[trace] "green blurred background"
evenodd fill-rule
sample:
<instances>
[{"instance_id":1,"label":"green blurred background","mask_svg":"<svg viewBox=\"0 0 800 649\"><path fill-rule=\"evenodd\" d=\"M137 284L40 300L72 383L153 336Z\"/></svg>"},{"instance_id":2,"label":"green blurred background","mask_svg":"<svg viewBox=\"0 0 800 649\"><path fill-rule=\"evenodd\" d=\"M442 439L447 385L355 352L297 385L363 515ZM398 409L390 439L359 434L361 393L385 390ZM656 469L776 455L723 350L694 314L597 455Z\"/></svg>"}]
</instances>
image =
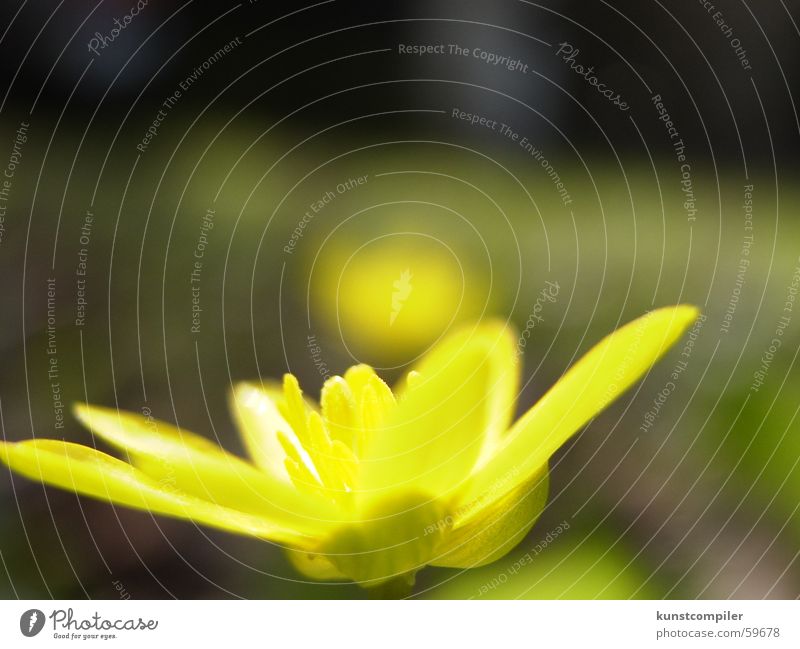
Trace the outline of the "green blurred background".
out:
<instances>
[{"instance_id":1,"label":"green blurred background","mask_svg":"<svg viewBox=\"0 0 800 649\"><path fill-rule=\"evenodd\" d=\"M55 339L63 403L82 401L150 413L243 453L227 407L231 382L294 372L308 393L316 396L326 374L366 361L392 382L440 336L464 321L505 317L522 332L535 308L539 315L524 351L523 412L596 340L653 307L683 302L701 306L705 318L686 357L678 346L637 387L597 418L553 458L550 502L528 537L503 560L470 572L429 568L419 574L415 596L435 598L794 598L800 595L800 425L798 421L800 314L785 305L800 277L797 95L797 39L776 2L755 16L733 6L723 8L749 47L755 72L744 72L706 13L671 2L673 23L660 10L623 2L606 9L559 2L538 7L508 2L491 8L482 3L389 6L367 10L344 2L281 19L293 8L259 5L189 9L175 19L170 9L150 7L97 59L86 53L86 41L129 9L121 2L94 13L57 10L32 56L19 49L47 19L10 5L5 49L17 67L8 71L1 132L11 156L19 124L30 124L7 203L0 254L4 324L0 330L2 431L7 440L55 436L91 445L91 436L70 417L56 429L47 342ZM33 483L0 470L0 597L364 598L359 587L303 582L276 546L109 506ZM527 60L543 76L526 78L473 60L407 59L397 53L398 42L441 42L481 47ZM630 98L631 112L622 116L553 55L562 40L582 47L581 57ZM238 36L245 42L210 68L171 110L144 152L136 150L165 98L207 57ZM506 123L540 148L565 189L561 194L542 163L508 137L453 117L454 107ZM687 209L681 167L650 97L661 92L687 145L694 205ZM408 270L413 288L392 321L394 283ZM78 326L78 263L86 257L85 318ZM55 281L54 331L48 331L48 281ZM555 300L535 306L548 281L559 286ZM199 242L204 245L199 283L190 282ZM755 379L775 338L781 343L756 386ZM693 52L683 26L709 42ZM88 211L93 218L89 239L80 240ZM681 359L688 361L670 389L671 374ZM551 44L548 49L519 34L536 34ZM202 311L193 319L193 294Z\"/></svg>"}]
</instances>

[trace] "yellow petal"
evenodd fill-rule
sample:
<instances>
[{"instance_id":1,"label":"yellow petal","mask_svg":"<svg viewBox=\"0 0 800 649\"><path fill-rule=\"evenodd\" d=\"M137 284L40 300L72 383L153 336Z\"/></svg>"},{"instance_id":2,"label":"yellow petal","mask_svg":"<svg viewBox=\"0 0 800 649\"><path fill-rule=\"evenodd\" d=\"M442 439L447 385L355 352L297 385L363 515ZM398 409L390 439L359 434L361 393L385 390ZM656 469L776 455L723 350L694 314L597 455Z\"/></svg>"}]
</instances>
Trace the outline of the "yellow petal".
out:
<instances>
[{"instance_id":1,"label":"yellow petal","mask_svg":"<svg viewBox=\"0 0 800 649\"><path fill-rule=\"evenodd\" d=\"M472 568L482 566L501 558L515 547L525 537L541 514L547 502L549 477L547 465L529 481L508 492L502 483L492 487L505 495L488 507L479 500L463 505L455 510L444 522L447 527L444 540L438 550L439 556L431 561L431 565L458 568Z\"/></svg>"},{"instance_id":2,"label":"yellow petal","mask_svg":"<svg viewBox=\"0 0 800 649\"><path fill-rule=\"evenodd\" d=\"M286 420L289 424L303 446L308 446L310 440L308 438L308 419L310 411L308 407L298 381L294 375L288 373L284 375L283 386L283 393L284 401L278 403L281 412Z\"/></svg>"},{"instance_id":3,"label":"yellow petal","mask_svg":"<svg viewBox=\"0 0 800 649\"><path fill-rule=\"evenodd\" d=\"M284 465L286 455L278 439L278 431L291 439L294 435L291 427L281 414L278 405L283 399L282 388L276 383L255 384L243 382L236 384L231 392L231 408L246 450L256 465L268 473L285 482L291 482Z\"/></svg>"},{"instance_id":4,"label":"yellow petal","mask_svg":"<svg viewBox=\"0 0 800 649\"><path fill-rule=\"evenodd\" d=\"M396 404L393 392L385 382L379 378L372 367L364 364L359 364L348 369L345 374L344 379L352 392L355 404L355 422L360 431L355 437L353 450L360 453L367 442L372 436L372 431L380 427Z\"/></svg>"},{"instance_id":5,"label":"yellow petal","mask_svg":"<svg viewBox=\"0 0 800 649\"><path fill-rule=\"evenodd\" d=\"M88 447L56 440L30 440L16 443L0 442L0 459L15 471L29 478L101 500L154 513L193 521L231 532L262 538L299 547L309 547L313 541L291 528L286 528L262 518L208 502L158 482L129 464Z\"/></svg>"},{"instance_id":6,"label":"yellow petal","mask_svg":"<svg viewBox=\"0 0 800 649\"><path fill-rule=\"evenodd\" d=\"M478 500L488 507L504 495L503 489L492 492L492 484L506 484L509 491L526 482L546 463L551 455L578 430L626 390L653 366L695 320L700 313L695 307L683 305L657 309L619 329L605 338L576 363L511 429L493 458L473 476L472 483L461 494L462 504Z\"/></svg>"},{"instance_id":7,"label":"yellow petal","mask_svg":"<svg viewBox=\"0 0 800 649\"><path fill-rule=\"evenodd\" d=\"M358 433L356 415L356 403L353 393L346 380L341 377L335 376L325 381L321 393L320 402L323 419L332 439L341 441L351 448L355 448L355 441L359 437Z\"/></svg>"},{"instance_id":8,"label":"yellow petal","mask_svg":"<svg viewBox=\"0 0 800 649\"><path fill-rule=\"evenodd\" d=\"M412 488L443 497L467 477L486 449L492 447L505 429L512 416L518 383L518 373L513 334L501 323L490 323L456 333L445 340L424 358L415 371L412 388L399 391L398 406L390 412L385 424L374 431L360 462L359 490L379 493L396 488Z\"/></svg>"},{"instance_id":9,"label":"yellow petal","mask_svg":"<svg viewBox=\"0 0 800 649\"><path fill-rule=\"evenodd\" d=\"M362 397L362 392L367 386L372 385L374 389L381 392L383 398L393 400L393 395L387 385L378 377L373 368L365 364L360 364L350 367L345 373L344 379L350 388L356 400L360 401Z\"/></svg>"},{"instance_id":10,"label":"yellow petal","mask_svg":"<svg viewBox=\"0 0 800 649\"><path fill-rule=\"evenodd\" d=\"M78 403L73 406L73 412L77 419L95 435L118 448L161 456L168 456L175 453L207 454L223 458L228 455L221 447L205 438L155 419L124 411Z\"/></svg>"},{"instance_id":11,"label":"yellow petal","mask_svg":"<svg viewBox=\"0 0 800 649\"><path fill-rule=\"evenodd\" d=\"M338 518L336 511L326 500L313 494L300 494L291 482L284 482L225 451L211 441L163 422L122 411L85 405L76 405L75 413L79 420L98 437L130 455L132 462L143 471L161 483L217 504L262 516L311 535L323 532L330 522Z\"/></svg>"}]
</instances>

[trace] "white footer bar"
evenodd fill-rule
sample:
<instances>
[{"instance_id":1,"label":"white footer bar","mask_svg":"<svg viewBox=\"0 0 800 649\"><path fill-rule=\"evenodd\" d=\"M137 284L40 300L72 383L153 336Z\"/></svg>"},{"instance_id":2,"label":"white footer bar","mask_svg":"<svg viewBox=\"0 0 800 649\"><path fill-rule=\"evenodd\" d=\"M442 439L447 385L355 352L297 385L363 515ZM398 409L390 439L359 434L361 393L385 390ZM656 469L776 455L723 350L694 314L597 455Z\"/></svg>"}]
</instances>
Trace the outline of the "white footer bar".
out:
<instances>
[{"instance_id":1,"label":"white footer bar","mask_svg":"<svg viewBox=\"0 0 800 649\"><path fill-rule=\"evenodd\" d=\"M181 649L188 642L225 649L241 647L377 649L433 647L529 647L566 646L617 647L800 647L800 601L414 601L54 601L0 601L0 647L95 646Z\"/></svg>"}]
</instances>

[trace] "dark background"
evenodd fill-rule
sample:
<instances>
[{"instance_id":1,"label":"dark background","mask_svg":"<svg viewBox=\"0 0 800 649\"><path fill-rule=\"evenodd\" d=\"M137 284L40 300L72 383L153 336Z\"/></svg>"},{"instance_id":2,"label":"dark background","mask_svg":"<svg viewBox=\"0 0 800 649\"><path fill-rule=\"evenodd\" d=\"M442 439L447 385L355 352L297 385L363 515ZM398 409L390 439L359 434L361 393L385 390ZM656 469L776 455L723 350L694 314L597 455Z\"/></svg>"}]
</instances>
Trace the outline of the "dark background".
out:
<instances>
[{"instance_id":1,"label":"dark background","mask_svg":"<svg viewBox=\"0 0 800 649\"><path fill-rule=\"evenodd\" d=\"M542 597L798 597L800 537L796 360L800 321L796 312L760 391L750 389L776 328L800 253L798 213L800 6L796 0L754 2L719 0L711 13L699 2L489 2L157 3L152 0L98 56L86 49L95 32L106 35L132 8L132 2L5 2L0 10L0 166L4 167L21 123L29 124L9 195L0 248L0 337L2 425L5 438L60 437L89 444L91 436L69 417L64 429L55 429L47 364L47 280L55 277L58 356L65 402L84 401L154 414L242 451L226 409L231 381L280 375L289 367L314 396L322 380L305 347L308 334L318 338L327 364L337 374L357 359L373 363L390 379L452 324L484 315L509 317L521 330L546 279L558 281L563 291L527 349L523 411L595 340L653 306L692 301L708 315L687 373L647 433L638 430L677 357L670 355L639 389L603 414L553 462L551 503L512 559L468 574L430 569L420 575L419 596L466 597L488 595ZM138 597L362 597L356 587L301 583L276 547L108 506L36 485L2 471L0 475L0 595L11 597ZM454 107L507 123L539 147L568 188L572 201L565 206L541 165L504 136L450 117ZM202 331L192 334L189 271L203 213L213 204L217 213L204 265ZM455 43L522 60L530 67L524 75L468 57L400 55L398 44ZM367 186L343 195L310 227L290 256L282 248L311 202L345 178L369 174ZM389 332L383 323L391 288L378 282L412 266L426 303L409 301L407 317ZM689 220L679 165L651 100L659 93L686 146L697 213ZM167 97L217 50L238 37L241 43L201 74L168 112L145 152L136 149ZM86 210L92 213L86 324L76 327L76 264ZM631 105L620 112L555 54L564 41L581 51L576 57ZM737 285L744 236L743 187L754 185L753 251L743 281ZM571 529L520 573L503 572L565 519ZM719 10L746 52L752 69L744 70L713 16ZM452 255L466 275L455 282L465 298L453 305ZM729 330L723 326L735 292L736 302ZM345 295L331 288L345 277ZM449 257L429 241L445 242Z\"/></svg>"}]
</instances>

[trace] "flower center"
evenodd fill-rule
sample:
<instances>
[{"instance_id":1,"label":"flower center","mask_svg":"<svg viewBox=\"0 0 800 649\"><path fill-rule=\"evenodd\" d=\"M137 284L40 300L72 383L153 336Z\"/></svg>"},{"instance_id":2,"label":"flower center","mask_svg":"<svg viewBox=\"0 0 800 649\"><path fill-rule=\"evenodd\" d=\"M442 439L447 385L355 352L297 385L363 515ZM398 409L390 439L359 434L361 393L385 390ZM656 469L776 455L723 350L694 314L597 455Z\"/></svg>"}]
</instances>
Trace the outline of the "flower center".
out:
<instances>
[{"instance_id":1,"label":"flower center","mask_svg":"<svg viewBox=\"0 0 800 649\"><path fill-rule=\"evenodd\" d=\"M357 365L349 369L343 377L335 376L325 382L321 395L321 411L317 411L305 401L296 378L290 374L285 374L283 383L284 401L278 407L292 430L278 433L279 440L286 454L285 466L293 482L299 489L315 491L338 503L347 502L357 485L359 459L370 439L384 423L386 417L396 404L392 391L368 365Z\"/></svg>"}]
</instances>

